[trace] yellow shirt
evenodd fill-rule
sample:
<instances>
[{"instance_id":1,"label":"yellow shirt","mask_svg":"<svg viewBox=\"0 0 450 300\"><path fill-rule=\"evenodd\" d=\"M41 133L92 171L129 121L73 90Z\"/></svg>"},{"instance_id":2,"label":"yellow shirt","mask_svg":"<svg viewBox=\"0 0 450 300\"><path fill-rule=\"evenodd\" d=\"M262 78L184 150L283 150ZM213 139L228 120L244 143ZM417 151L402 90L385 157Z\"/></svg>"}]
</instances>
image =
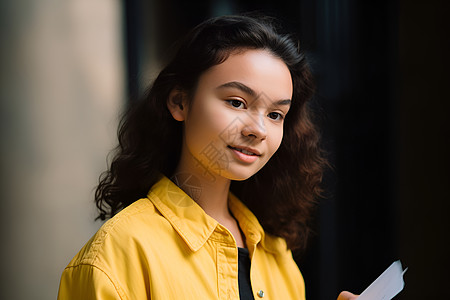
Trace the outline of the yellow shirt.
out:
<instances>
[{"instance_id":1,"label":"yellow shirt","mask_svg":"<svg viewBox=\"0 0 450 300\"><path fill-rule=\"evenodd\" d=\"M238 252L235 240L230 232L210 216L182 190L165 176L151 188L147 198L141 199L127 207L105 223L72 260L63 272L60 284L58 299L162 299L239 299L238 274ZM230 191L229 198L229 207L244 233L251 260L251 285L255 299L305 299L303 278L287 247L284 239L265 233L254 215Z\"/></svg>"}]
</instances>

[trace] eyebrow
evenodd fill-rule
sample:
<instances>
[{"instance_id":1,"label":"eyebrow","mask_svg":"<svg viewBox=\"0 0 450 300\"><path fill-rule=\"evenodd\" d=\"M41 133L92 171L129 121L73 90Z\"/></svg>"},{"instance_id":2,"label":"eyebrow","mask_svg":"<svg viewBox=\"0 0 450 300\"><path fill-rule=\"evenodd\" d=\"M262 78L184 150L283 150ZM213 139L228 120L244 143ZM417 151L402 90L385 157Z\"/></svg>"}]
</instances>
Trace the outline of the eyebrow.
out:
<instances>
[{"instance_id":1,"label":"eyebrow","mask_svg":"<svg viewBox=\"0 0 450 300\"><path fill-rule=\"evenodd\" d=\"M291 100L289 99L285 99L287 100L280 100L274 103L275 106L285 105L290 106L291 104Z\"/></svg>"},{"instance_id":2,"label":"eyebrow","mask_svg":"<svg viewBox=\"0 0 450 300\"><path fill-rule=\"evenodd\" d=\"M238 89L247 94L251 96L256 96L257 94L253 89L244 84L240 82L234 81L230 82L228 82L217 87L216 89L230 88L234 88Z\"/></svg>"},{"instance_id":3,"label":"eyebrow","mask_svg":"<svg viewBox=\"0 0 450 300\"><path fill-rule=\"evenodd\" d=\"M240 82L236 81L231 81L233 82L228 82L217 87L216 89L231 88L235 88L253 97L256 97L257 95L256 91L244 84ZM284 100L280 100L273 103L274 106L289 106L291 105L291 101L290 99L286 99Z\"/></svg>"}]
</instances>

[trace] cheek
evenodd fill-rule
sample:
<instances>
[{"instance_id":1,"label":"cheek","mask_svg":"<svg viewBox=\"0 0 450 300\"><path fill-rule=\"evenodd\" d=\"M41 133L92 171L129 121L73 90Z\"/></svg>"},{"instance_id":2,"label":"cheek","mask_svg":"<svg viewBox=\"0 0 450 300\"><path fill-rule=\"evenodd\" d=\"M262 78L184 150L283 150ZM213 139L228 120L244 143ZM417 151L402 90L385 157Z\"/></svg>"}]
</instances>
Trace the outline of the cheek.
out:
<instances>
[{"instance_id":1,"label":"cheek","mask_svg":"<svg viewBox=\"0 0 450 300\"><path fill-rule=\"evenodd\" d=\"M281 144L283 137L283 129L281 128L282 129L276 128L272 134L270 144L270 150L272 155L277 151Z\"/></svg>"},{"instance_id":2,"label":"cheek","mask_svg":"<svg viewBox=\"0 0 450 300\"><path fill-rule=\"evenodd\" d=\"M227 127L227 119L214 104L213 99L209 101L202 101L202 105L198 105L192 108L186 121L186 133L187 143L192 149L196 149L198 151L210 144L211 142L215 142L219 137L221 132Z\"/></svg>"}]
</instances>

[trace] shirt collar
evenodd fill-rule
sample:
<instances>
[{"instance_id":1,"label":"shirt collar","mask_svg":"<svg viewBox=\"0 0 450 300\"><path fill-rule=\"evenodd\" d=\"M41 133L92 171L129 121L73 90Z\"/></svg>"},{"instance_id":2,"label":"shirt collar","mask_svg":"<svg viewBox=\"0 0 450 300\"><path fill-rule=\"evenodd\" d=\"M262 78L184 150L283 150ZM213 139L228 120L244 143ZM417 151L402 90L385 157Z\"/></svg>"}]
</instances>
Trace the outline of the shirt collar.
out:
<instances>
[{"instance_id":1,"label":"shirt collar","mask_svg":"<svg viewBox=\"0 0 450 300\"><path fill-rule=\"evenodd\" d=\"M166 176L162 175L161 179L152 187L148 194L148 198L158 210L171 224L176 231L186 243L192 251L196 251L204 245L218 225L217 221L205 213L203 209L189 196ZM256 244L260 243L267 251L274 253L286 251L286 244L284 239L266 234L255 216L231 191L229 194L229 207L234 216L238 221L241 228L246 238L247 244Z\"/></svg>"}]
</instances>

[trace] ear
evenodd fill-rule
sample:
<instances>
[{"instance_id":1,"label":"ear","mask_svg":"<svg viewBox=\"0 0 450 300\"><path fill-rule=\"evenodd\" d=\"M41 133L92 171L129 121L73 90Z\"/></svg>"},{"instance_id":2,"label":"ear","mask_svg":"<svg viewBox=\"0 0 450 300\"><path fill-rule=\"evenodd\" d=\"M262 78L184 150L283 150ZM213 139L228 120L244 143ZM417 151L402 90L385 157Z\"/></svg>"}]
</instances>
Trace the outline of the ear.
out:
<instances>
[{"instance_id":1,"label":"ear","mask_svg":"<svg viewBox=\"0 0 450 300\"><path fill-rule=\"evenodd\" d=\"M186 117L187 113L187 96L185 92L180 89L174 88L170 93L168 98L167 101L167 106L174 119L178 121L184 121Z\"/></svg>"}]
</instances>

